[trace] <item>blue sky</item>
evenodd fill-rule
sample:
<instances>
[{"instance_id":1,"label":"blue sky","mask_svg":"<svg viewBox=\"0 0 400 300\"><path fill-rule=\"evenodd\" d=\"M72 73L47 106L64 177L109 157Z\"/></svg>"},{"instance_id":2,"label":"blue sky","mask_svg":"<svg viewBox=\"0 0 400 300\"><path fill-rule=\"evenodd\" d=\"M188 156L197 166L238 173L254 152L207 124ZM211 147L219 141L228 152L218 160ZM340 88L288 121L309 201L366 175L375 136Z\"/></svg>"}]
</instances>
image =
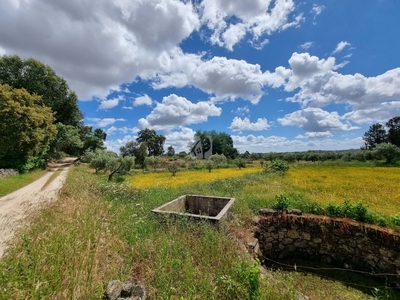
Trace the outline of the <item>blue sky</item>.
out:
<instances>
[{"instance_id":1,"label":"blue sky","mask_svg":"<svg viewBox=\"0 0 400 300\"><path fill-rule=\"evenodd\" d=\"M384 122L400 113L400 0L335 0L313 1L279 0L198 0L194 1L162 0L96 0L3 0L0 9L0 54L18 55L24 58L33 57L51 66L58 74L66 79L71 89L77 93L86 124L101 128L107 132L107 148L116 151L129 140L136 138L139 130L149 127L166 136L165 150L171 144L177 152L186 150L197 129L230 133L239 152L275 152L313 150L333 150L357 148L363 145L362 136L372 123Z\"/></svg>"}]
</instances>

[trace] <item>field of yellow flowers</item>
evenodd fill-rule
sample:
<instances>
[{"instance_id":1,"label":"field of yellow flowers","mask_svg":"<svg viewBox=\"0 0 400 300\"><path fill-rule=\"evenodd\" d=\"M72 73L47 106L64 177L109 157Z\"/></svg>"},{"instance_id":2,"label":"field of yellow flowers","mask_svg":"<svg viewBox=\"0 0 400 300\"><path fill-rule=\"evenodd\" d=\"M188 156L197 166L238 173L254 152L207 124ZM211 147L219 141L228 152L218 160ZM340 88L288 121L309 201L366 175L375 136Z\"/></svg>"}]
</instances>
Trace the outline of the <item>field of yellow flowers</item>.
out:
<instances>
[{"instance_id":1,"label":"field of yellow flowers","mask_svg":"<svg viewBox=\"0 0 400 300\"><path fill-rule=\"evenodd\" d=\"M138 174L133 177L132 181L132 187L141 189L145 188L154 187L175 187L199 182L204 183L212 181L218 179L223 179L241 176L250 173L254 173L259 172L263 169L259 168L249 167L251 168L244 168L240 169L238 168L218 169L212 170L211 174L208 170L190 170L177 172L176 176L172 176L170 172L161 172L142 174Z\"/></svg>"},{"instance_id":2,"label":"field of yellow flowers","mask_svg":"<svg viewBox=\"0 0 400 300\"><path fill-rule=\"evenodd\" d=\"M306 198L314 202L324 205L331 203L336 203L341 204L344 200L348 200L354 204L361 200L367 205L371 211L381 212L390 215L400 214L400 168L374 167L350 166L331 166L317 165L290 169L288 173L282 180L283 186L295 188L304 192Z\"/></svg>"}]
</instances>

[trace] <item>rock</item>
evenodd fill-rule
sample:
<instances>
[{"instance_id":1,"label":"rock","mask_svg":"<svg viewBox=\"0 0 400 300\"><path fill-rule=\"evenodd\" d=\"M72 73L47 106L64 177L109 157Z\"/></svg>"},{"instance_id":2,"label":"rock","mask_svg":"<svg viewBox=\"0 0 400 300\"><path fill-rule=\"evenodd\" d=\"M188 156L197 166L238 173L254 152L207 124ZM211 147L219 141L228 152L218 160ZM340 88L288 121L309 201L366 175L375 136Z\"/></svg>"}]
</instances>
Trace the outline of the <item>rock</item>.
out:
<instances>
[{"instance_id":1,"label":"rock","mask_svg":"<svg viewBox=\"0 0 400 300\"><path fill-rule=\"evenodd\" d=\"M118 280L114 280L110 281L108 285L106 290L104 299L111 300L142 300L146 299L146 292L144 284L136 279L131 277L123 283Z\"/></svg>"},{"instance_id":2,"label":"rock","mask_svg":"<svg viewBox=\"0 0 400 300\"><path fill-rule=\"evenodd\" d=\"M298 300L308 300L311 299L307 296L299 292L296 292Z\"/></svg>"},{"instance_id":3,"label":"rock","mask_svg":"<svg viewBox=\"0 0 400 300\"><path fill-rule=\"evenodd\" d=\"M302 215L302 211L298 209L290 209L292 210L288 210L287 213L290 214L298 215Z\"/></svg>"},{"instance_id":4,"label":"rock","mask_svg":"<svg viewBox=\"0 0 400 300\"><path fill-rule=\"evenodd\" d=\"M113 280L108 283L107 288L105 294L105 299L110 300L117 300L120 296L122 290L123 284L121 281L117 280Z\"/></svg>"},{"instance_id":5,"label":"rock","mask_svg":"<svg viewBox=\"0 0 400 300\"><path fill-rule=\"evenodd\" d=\"M259 214L267 216L277 216L279 213L280 212L274 209L270 209L268 208L266 209L261 209L259 210Z\"/></svg>"},{"instance_id":6,"label":"rock","mask_svg":"<svg viewBox=\"0 0 400 300\"><path fill-rule=\"evenodd\" d=\"M12 175L17 175L19 174L18 171L17 171L13 169L0 169L0 178L4 178Z\"/></svg>"}]
</instances>

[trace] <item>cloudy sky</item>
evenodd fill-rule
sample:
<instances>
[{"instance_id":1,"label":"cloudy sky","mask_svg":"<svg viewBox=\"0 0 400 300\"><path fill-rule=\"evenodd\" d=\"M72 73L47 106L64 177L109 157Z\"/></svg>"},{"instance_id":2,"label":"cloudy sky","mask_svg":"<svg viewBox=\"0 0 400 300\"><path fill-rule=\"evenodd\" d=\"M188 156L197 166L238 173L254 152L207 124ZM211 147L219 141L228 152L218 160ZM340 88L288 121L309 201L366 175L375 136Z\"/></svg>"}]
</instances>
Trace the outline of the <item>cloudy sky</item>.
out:
<instances>
[{"instance_id":1,"label":"cloudy sky","mask_svg":"<svg viewBox=\"0 0 400 300\"><path fill-rule=\"evenodd\" d=\"M358 148L363 145L362 136L371 124L385 121L400 114L400 0L301 0L91 0L0 0L0 54L17 55L24 58L33 57L51 66L58 75L65 78L72 90L76 91L86 124L101 128L107 132L107 147L116 151L129 140L137 137L138 129L151 128L166 136L165 148L171 145L178 151L187 151L187 145L197 129L229 133L240 152L300 151L314 149L328 150Z\"/></svg>"}]
</instances>

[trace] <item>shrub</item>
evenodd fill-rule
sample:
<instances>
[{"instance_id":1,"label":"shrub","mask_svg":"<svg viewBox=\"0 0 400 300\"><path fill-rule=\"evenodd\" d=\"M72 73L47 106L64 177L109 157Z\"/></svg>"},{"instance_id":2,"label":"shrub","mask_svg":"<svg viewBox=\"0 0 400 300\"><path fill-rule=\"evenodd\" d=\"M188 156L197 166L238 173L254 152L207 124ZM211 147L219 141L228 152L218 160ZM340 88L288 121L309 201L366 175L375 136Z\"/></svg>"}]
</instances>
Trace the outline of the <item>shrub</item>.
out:
<instances>
[{"instance_id":1,"label":"shrub","mask_svg":"<svg viewBox=\"0 0 400 300\"><path fill-rule=\"evenodd\" d=\"M245 160L241 158L238 158L234 160L234 163L239 169L247 167L246 166Z\"/></svg>"},{"instance_id":2,"label":"shrub","mask_svg":"<svg viewBox=\"0 0 400 300\"><path fill-rule=\"evenodd\" d=\"M308 205L308 210L310 213L320 215L324 213L324 211L322 207L317 203L313 202Z\"/></svg>"},{"instance_id":3,"label":"shrub","mask_svg":"<svg viewBox=\"0 0 400 300\"><path fill-rule=\"evenodd\" d=\"M287 172L289 170L289 166L287 166L285 162L281 160L277 159L272 162L271 165L267 166L265 170L267 172L272 173L276 172L283 173Z\"/></svg>"},{"instance_id":4,"label":"shrub","mask_svg":"<svg viewBox=\"0 0 400 300\"><path fill-rule=\"evenodd\" d=\"M282 194L275 196L275 202L273 206L274 209L283 210L284 210L288 209L290 204L290 200L285 196Z\"/></svg>"},{"instance_id":5,"label":"shrub","mask_svg":"<svg viewBox=\"0 0 400 300\"><path fill-rule=\"evenodd\" d=\"M179 169L178 167L178 163L175 162L175 163L169 166L168 169L172 174L172 176L176 176L176 172L177 173Z\"/></svg>"},{"instance_id":6,"label":"shrub","mask_svg":"<svg viewBox=\"0 0 400 300\"><path fill-rule=\"evenodd\" d=\"M211 173L211 171L214 167L214 161L209 159L207 159L204 164L207 169L208 169L209 173Z\"/></svg>"}]
</instances>

